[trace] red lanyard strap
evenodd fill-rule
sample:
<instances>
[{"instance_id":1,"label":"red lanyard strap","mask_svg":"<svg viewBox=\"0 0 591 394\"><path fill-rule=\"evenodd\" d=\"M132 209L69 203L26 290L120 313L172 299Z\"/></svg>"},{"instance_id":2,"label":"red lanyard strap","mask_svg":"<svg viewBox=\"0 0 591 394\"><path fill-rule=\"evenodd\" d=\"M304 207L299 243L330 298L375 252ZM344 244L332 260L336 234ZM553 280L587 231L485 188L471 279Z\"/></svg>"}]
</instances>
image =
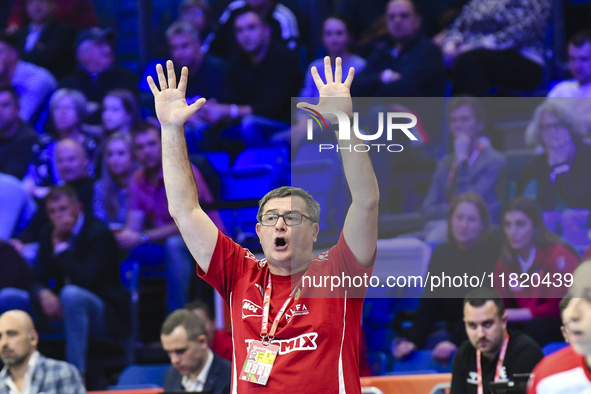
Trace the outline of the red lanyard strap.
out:
<instances>
[{"instance_id":1,"label":"red lanyard strap","mask_svg":"<svg viewBox=\"0 0 591 394\"><path fill-rule=\"evenodd\" d=\"M505 337L499 354L499 358L497 364L493 381L498 382L500 378L507 349L509 340L509 335L507 331L505 331ZM477 366L477 380L478 378L477 387L477 394L484 394L483 391L481 359L481 351L477 349L476 354L477 358L476 362Z\"/></svg>"},{"instance_id":2,"label":"red lanyard strap","mask_svg":"<svg viewBox=\"0 0 591 394\"><path fill-rule=\"evenodd\" d=\"M274 320L270 331L268 333L268 324L272 287L271 273L269 271L268 279L268 283L265 289L261 327L261 336L263 344L268 344L273 339L280 321L282 318L285 312L301 282L301 278L291 292L290 295L281 307Z\"/></svg>"}]
</instances>

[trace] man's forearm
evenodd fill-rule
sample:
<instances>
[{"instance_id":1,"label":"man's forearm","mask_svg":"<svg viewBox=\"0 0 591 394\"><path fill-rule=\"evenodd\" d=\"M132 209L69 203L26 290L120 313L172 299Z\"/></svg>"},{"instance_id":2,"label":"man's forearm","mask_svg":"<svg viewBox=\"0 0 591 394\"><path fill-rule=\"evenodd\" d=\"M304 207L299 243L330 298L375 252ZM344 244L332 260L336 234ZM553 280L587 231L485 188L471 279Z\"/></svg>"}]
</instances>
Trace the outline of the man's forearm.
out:
<instances>
[{"instance_id":1,"label":"man's forearm","mask_svg":"<svg viewBox=\"0 0 591 394\"><path fill-rule=\"evenodd\" d=\"M199 208L198 193L188 155L183 127L170 127L162 127L162 152L163 174L170 215L176 220L179 216L188 214L195 209Z\"/></svg>"}]
</instances>

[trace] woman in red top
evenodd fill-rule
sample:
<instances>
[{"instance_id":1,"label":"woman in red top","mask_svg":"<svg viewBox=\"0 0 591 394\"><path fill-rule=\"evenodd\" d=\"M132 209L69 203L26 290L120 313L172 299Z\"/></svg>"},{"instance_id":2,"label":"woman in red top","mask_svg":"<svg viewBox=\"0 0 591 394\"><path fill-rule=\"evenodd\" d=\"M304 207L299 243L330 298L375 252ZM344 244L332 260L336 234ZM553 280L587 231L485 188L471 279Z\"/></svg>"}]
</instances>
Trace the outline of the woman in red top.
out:
<instances>
[{"instance_id":1,"label":"woman in red top","mask_svg":"<svg viewBox=\"0 0 591 394\"><path fill-rule=\"evenodd\" d=\"M505 204L501 215L504 237L502 253L495 270L495 287L504 296L507 307L506 311L510 322L522 329L532 337L542 346L548 342L561 340L559 304L560 300L567 292L569 283L572 284L572 273L579 262L579 256L575 250L558 236L550 231L544 223L541 208L532 200L522 196Z\"/></svg>"}]
</instances>

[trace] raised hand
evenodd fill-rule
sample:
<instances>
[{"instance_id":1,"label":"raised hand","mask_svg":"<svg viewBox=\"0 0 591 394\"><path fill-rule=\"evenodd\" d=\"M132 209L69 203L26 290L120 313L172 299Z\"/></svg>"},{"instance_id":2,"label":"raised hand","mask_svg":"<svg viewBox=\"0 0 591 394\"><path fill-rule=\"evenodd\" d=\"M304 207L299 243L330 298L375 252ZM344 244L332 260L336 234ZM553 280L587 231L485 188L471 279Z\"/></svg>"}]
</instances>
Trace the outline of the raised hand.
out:
<instances>
[{"instance_id":1,"label":"raised hand","mask_svg":"<svg viewBox=\"0 0 591 394\"><path fill-rule=\"evenodd\" d=\"M355 69L350 67L346 80L342 83L342 61L340 57L336 57L334 75L333 74L330 59L327 55L324 59L324 64L326 85L319 75L316 67L312 67L311 71L313 79L319 92L320 99L318 105L313 105L306 103L298 103L297 108L310 108L319 111L326 109L338 110L344 112L348 117L352 117L352 104L350 90L354 75ZM324 117L332 122L338 121L335 115L328 115Z\"/></svg>"},{"instance_id":2,"label":"raised hand","mask_svg":"<svg viewBox=\"0 0 591 394\"><path fill-rule=\"evenodd\" d=\"M182 127L187 120L205 103L205 99L201 98L191 105L187 104L185 96L188 77L188 71L187 67L182 67L180 80L177 87L176 77L173 62L169 59L166 64L168 79L165 77L162 65L159 64L156 66L160 90L156 85L151 76L148 76L147 81L154 96L156 114L163 128L164 127L170 126L177 127Z\"/></svg>"}]
</instances>

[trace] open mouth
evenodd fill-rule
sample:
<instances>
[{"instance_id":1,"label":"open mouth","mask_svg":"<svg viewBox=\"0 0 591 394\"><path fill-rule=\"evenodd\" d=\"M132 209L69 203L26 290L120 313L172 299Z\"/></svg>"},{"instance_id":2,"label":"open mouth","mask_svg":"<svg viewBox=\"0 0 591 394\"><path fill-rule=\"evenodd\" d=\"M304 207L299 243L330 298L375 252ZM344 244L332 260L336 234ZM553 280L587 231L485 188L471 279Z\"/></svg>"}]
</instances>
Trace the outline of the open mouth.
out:
<instances>
[{"instance_id":1,"label":"open mouth","mask_svg":"<svg viewBox=\"0 0 591 394\"><path fill-rule=\"evenodd\" d=\"M286 246L286 242L284 238L283 238L277 237L279 238L275 238L275 246L280 248Z\"/></svg>"}]
</instances>

